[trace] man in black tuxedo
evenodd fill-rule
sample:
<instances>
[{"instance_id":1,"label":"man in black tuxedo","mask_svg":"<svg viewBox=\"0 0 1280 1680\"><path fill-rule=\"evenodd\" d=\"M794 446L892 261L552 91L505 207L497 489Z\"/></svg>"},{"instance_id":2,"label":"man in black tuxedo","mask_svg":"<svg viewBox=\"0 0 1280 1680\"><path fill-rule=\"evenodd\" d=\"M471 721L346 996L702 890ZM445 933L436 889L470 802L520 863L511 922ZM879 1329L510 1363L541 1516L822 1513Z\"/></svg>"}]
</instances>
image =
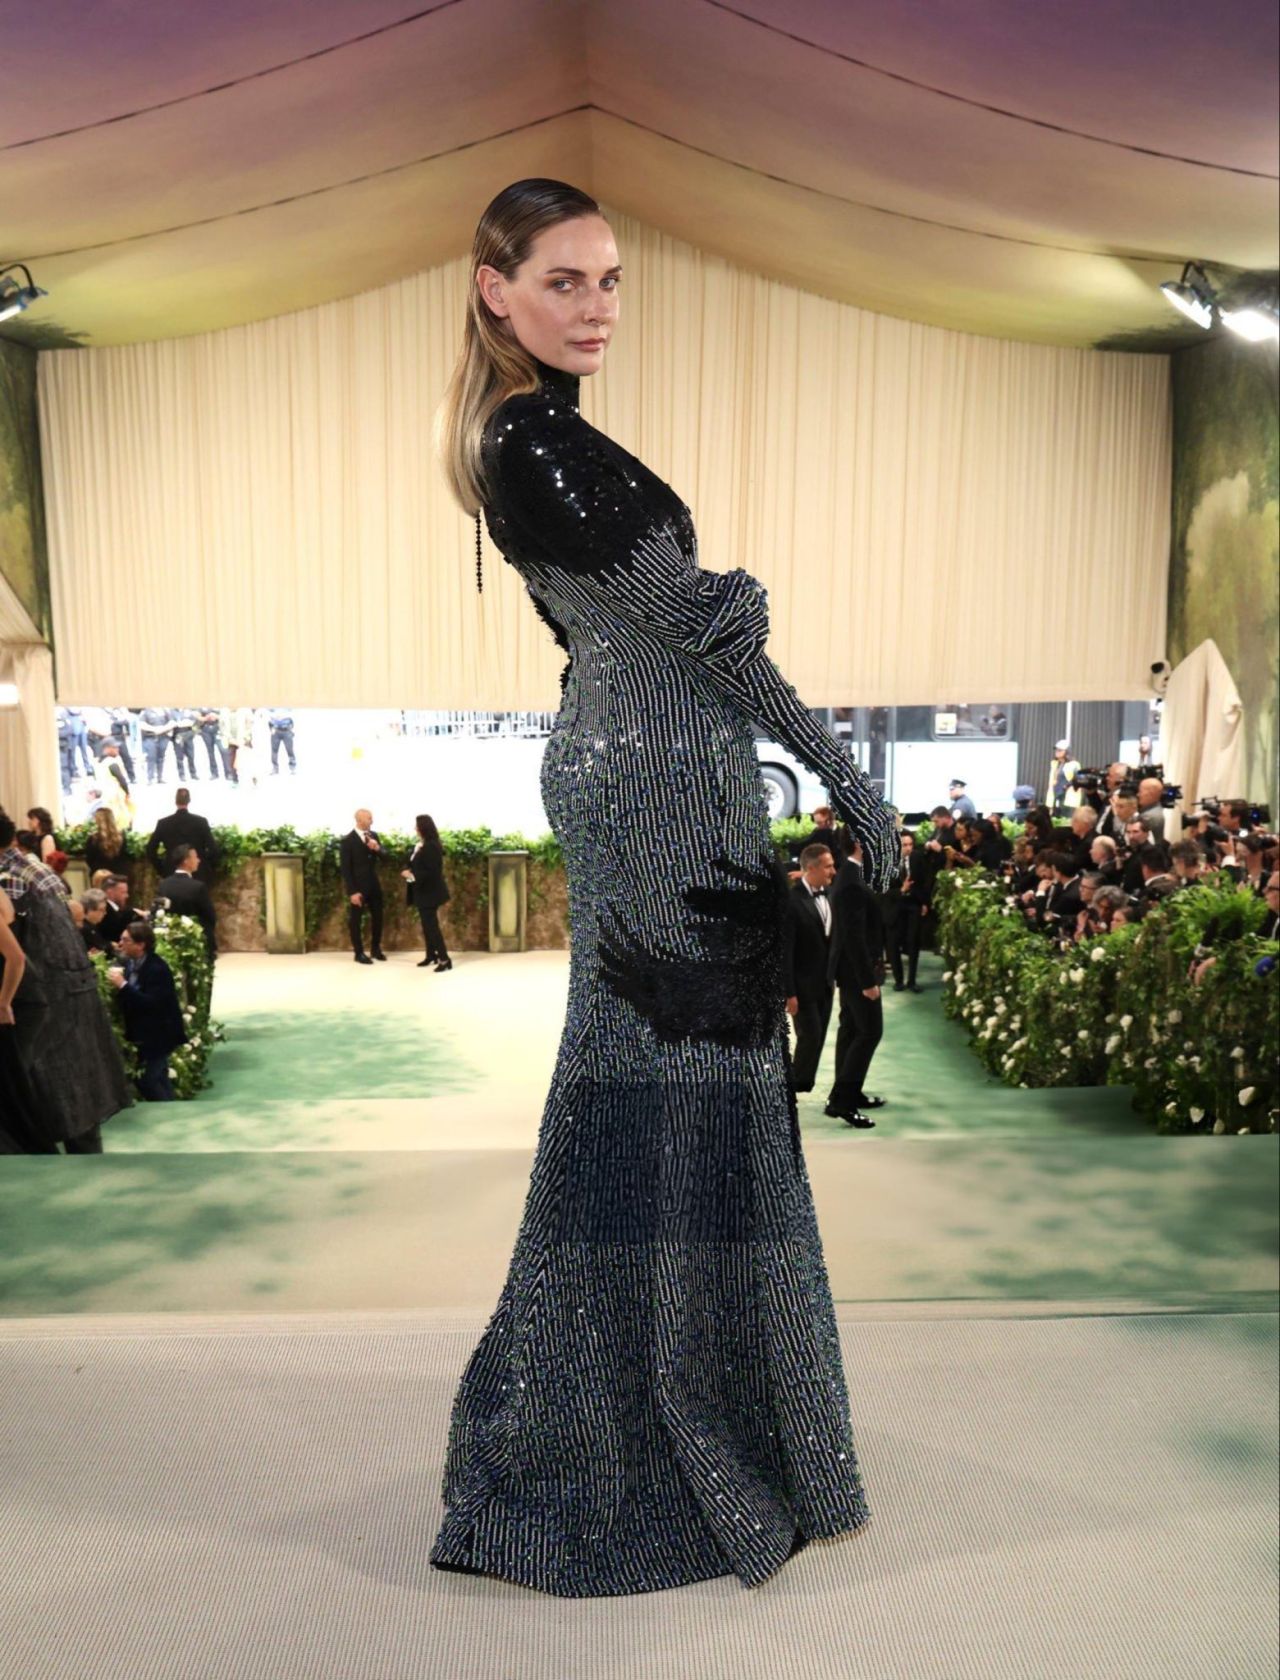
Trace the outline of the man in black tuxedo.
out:
<instances>
[{"instance_id":1,"label":"man in black tuxedo","mask_svg":"<svg viewBox=\"0 0 1280 1680\"><path fill-rule=\"evenodd\" d=\"M839 873L832 892L833 926L828 973L839 989L840 1015L836 1047L836 1074L825 1111L828 1116L842 1118L850 1127L871 1128L876 1123L863 1111L883 1107L885 1098L868 1094L864 1088L871 1061L883 1031L881 984L884 972L884 927L879 901L862 877L862 847L858 842Z\"/></svg>"},{"instance_id":2,"label":"man in black tuxedo","mask_svg":"<svg viewBox=\"0 0 1280 1680\"><path fill-rule=\"evenodd\" d=\"M170 850L173 872L158 884L157 897L168 899L170 913L195 918L204 928L207 951L212 961L216 956L216 913L207 885L197 877L201 860L195 847L183 841Z\"/></svg>"},{"instance_id":3,"label":"man in black tuxedo","mask_svg":"<svg viewBox=\"0 0 1280 1680\"><path fill-rule=\"evenodd\" d=\"M186 787L176 789L174 812L158 821L146 848L146 855L159 876L170 873L176 868L175 860L177 848L182 845L192 846L200 856L197 877L207 887L212 884L218 851L207 819L189 811L190 795Z\"/></svg>"},{"instance_id":4,"label":"man in black tuxedo","mask_svg":"<svg viewBox=\"0 0 1280 1680\"><path fill-rule=\"evenodd\" d=\"M921 992L917 977L923 919L929 914L935 877L924 850L917 851L913 834L905 831L901 837L901 861L897 875L883 899L889 961L893 972L895 991ZM904 983L903 954L906 958L906 979Z\"/></svg>"},{"instance_id":5,"label":"man in black tuxedo","mask_svg":"<svg viewBox=\"0 0 1280 1680\"><path fill-rule=\"evenodd\" d=\"M344 887L348 896L348 922L355 962L362 964L386 960L381 945L383 914L383 896L377 873L377 861L382 852L381 842L373 828L371 812L363 808L355 811L355 828L340 841L340 864ZM366 909L371 917L371 956L364 952L362 941L362 921Z\"/></svg>"},{"instance_id":6,"label":"man in black tuxedo","mask_svg":"<svg viewBox=\"0 0 1280 1680\"><path fill-rule=\"evenodd\" d=\"M800 854L801 878L790 887L784 938L785 1003L797 1031L792 1069L793 1088L797 1093L812 1091L832 1008L833 990L829 971L829 947L833 916L827 890L836 873L832 852L825 846L816 843L806 846Z\"/></svg>"}]
</instances>

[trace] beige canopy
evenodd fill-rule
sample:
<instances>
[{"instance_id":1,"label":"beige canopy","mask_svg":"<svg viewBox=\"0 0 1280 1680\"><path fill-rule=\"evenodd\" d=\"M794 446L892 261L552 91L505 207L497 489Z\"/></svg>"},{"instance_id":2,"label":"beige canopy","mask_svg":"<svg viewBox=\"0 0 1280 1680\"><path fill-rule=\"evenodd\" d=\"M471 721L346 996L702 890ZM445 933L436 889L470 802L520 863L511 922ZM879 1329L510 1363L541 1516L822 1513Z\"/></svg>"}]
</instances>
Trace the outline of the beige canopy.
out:
<instances>
[{"instance_id":1,"label":"beige canopy","mask_svg":"<svg viewBox=\"0 0 1280 1680\"><path fill-rule=\"evenodd\" d=\"M368 290L463 254L483 203L512 179L539 174L568 179L648 225L773 279L879 312L1001 337L1080 346L1135 333L1146 343L1182 329L1156 288L1192 257L1247 270L1277 266L1276 7L1257 0L1171 8L1161 0L1074 0L1070 6L991 0L539 0L320 0L177 6L158 0L43 0L6 18L0 61L0 256L27 260L51 295L9 332L66 333L99 345L163 338L256 320Z\"/></svg>"}]
</instances>

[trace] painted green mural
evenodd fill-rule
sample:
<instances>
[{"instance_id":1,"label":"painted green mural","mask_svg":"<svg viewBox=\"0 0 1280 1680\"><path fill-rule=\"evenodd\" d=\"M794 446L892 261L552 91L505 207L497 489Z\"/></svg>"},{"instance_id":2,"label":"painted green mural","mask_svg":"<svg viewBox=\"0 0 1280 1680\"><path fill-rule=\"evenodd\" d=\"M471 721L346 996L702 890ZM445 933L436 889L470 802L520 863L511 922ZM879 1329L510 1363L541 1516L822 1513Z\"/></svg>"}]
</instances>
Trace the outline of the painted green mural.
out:
<instances>
[{"instance_id":1,"label":"painted green mural","mask_svg":"<svg viewBox=\"0 0 1280 1680\"><path fill-rule=\"evenodd\" d=\"M43 635L49 635L49 587L36 396L36 351L0 337L0 569Z\"/></svg>"},{"instance_id":2,"label":"painted green mural","mask_svg":"<svg viewBox=\"0 0 1280 1680\"><path fill-rule=\"evenodd\" d=\"M1280 675L1280 428L1275 345L1251 345L1225 333L1172 356L1174 418L1173 539L1169 587L1169 655L1174 664L1207 638L1215 640L1235 680L1245 711L1247 796L1277 802L1277 687Z\"/></svg>"}]
</instances>

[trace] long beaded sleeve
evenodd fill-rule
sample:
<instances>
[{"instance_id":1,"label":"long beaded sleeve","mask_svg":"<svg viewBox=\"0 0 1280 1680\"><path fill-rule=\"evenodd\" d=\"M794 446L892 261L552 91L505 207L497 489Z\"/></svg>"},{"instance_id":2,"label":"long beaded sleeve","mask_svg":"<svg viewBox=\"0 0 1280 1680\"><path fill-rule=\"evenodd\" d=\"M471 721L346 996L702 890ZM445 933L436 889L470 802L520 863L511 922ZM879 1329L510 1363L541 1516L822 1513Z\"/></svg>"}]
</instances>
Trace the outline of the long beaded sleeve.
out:
<instances>
[{"instance_id":1,"label":"long beaded sleeve","mask_svg":"<svg viewBox=\"0 0 1280 1680\"><path fill-rule=\"evenodd\" d=\"M874 888L887 886L900 855L894 812L764 652L769 628L765 587L740 568L721 574L699 569L690 511L674 492L634 457L586 422L564 394L541 392L509 399L497 412L486 435L486 472L491 494L485 505L494 541L522 566L536 601L541 573L557 599L582 602L588 619L607 614L637 637L650 637L699 665L743 714L793 753L826 787L837 810L863 844L865 877Z\"/></svg>"}]
</instances>

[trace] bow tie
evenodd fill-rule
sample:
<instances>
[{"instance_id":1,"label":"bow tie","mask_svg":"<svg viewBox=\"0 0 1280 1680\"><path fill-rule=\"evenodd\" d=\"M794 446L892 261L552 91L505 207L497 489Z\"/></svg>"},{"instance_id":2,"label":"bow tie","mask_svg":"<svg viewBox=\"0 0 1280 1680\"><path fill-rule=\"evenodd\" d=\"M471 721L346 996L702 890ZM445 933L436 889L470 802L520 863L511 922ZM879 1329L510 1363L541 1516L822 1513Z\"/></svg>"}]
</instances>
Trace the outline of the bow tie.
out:
<instances>
[{"instance_id":1,"label":"bow tie","mask_svg":"<svg viewBox=\"0 0 1280 1680\"><path fill-rule=\"evenodd\" d=\"M811 888L812 894L815 898L821 897L823 898L827 897L827 888L823 887L824 888L812 889Z\"/></svg>"}]
</instances>

